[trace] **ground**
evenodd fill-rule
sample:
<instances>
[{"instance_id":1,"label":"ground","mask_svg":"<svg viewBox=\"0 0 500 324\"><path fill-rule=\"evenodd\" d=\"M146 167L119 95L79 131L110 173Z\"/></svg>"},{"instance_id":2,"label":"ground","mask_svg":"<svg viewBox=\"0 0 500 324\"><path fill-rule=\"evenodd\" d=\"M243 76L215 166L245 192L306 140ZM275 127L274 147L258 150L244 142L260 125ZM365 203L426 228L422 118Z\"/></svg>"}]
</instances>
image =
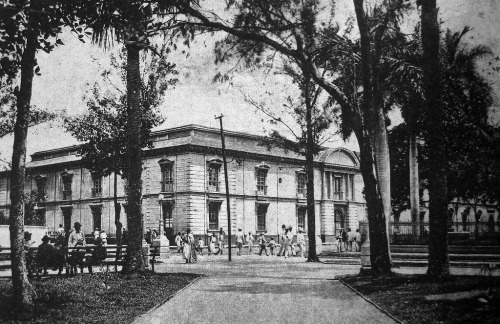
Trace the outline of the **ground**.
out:
<instances>
[{"instance_id":1,"label":"ground","mask_svg":"<svg viewBox=\"0 0 500 324\"><path fill-rule=\"evenodd\" d=\"M102 286L101 273L91 276L87 274L68 279L60 279L53 276L35 282L39 291L48 292L41 302L54 308L50 312L41 307L36 315L52 316L50 321L66 322L71 313L91 314L96 317L84 317L79 322L105 322L164 323L237 323L241 322L260 323L296 322L303 323L396 323L400 320L410 323L442 323L448 318L454 323L464 319L478 323L486 323L496 319L493 306L485 308L476 295L464 301L450 302L448 293L458 291L484 290L488 288L490 277L479 276L480 272L478 268L453 268L452 273L459 275L469 274L444 284L426 282L414 273L425 273L425 268L400 268L395 270L399 275L380 279L358 276L360 265L349 265L305 262L304 258L285 258L273 256L234 256L229 263L226 256L200 256L197 263L185 264L178 253L172 253L171 258L155 265L155 269L158 274L128 281L119 276L109 281L109 289ZM6 279L0 282L0 296L5 292ZM122 311L131 308L136 315L123 315ZM429 296L433 296L434 300L424 300ZM93 293L82 299L87 292ZM6 274L0 270L0 277Z\"/></svg>"}]
</instances>

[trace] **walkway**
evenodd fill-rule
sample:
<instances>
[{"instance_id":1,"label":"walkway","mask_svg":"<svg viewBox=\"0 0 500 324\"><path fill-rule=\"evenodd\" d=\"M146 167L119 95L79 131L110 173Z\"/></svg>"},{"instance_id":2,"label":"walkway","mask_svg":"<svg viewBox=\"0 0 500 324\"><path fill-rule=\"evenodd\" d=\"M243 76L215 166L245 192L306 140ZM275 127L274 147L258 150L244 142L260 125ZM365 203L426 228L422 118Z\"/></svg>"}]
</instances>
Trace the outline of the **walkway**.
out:
<instances>
[{"instance_id":1,"label":"walkway","mask_svg":"<svg viewBox=\"0 0 500 324\"><path fill-rule=\"evenodd\" d=\"M318 263L305 263L305 259L251 256L233 257L233 262L227 263L227 256L203 257L195 264L183 264L179 256L175 254L171 259L157 267L157 272L182 272L199 273L205 276L178 293L171 299L159 307L138 318L134 323L282 323L395 323L392 319L335 279L337 275L359 272L359 266L329 265Z\"/></svg>"}]
</instances>

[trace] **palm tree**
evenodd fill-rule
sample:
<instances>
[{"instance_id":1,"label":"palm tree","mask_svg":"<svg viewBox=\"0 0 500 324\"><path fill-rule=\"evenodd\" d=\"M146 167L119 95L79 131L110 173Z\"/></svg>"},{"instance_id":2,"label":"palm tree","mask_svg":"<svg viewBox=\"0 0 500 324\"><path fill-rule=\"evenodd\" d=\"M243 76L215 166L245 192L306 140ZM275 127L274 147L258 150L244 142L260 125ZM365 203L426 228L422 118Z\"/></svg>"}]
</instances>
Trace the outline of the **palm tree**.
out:
<instances>
[{"instance_id":1,"label":"palm tree","mask_svg":"<svg viewBox=\"0 0 500 324\"><path fill-rule=\"evenodd\" d=\"M142 246L143 236L143 223L141 207L142 191L141 177L142 173L141 144L141 122L142 118L141 97L140 50L148 47L147 21L152 15L152 6L144 6L142 1L132 1L128 2L111 0L100 3L87 3L81 14L93 30L92 41L107 49L115 40L124 44L127 53L126 76L127 104L127 166L124 173L128 183L127 219L129 235L126 262L122 272L131 274L143 271L145 266L143 260Z\"/></svg>"}]
</instances>

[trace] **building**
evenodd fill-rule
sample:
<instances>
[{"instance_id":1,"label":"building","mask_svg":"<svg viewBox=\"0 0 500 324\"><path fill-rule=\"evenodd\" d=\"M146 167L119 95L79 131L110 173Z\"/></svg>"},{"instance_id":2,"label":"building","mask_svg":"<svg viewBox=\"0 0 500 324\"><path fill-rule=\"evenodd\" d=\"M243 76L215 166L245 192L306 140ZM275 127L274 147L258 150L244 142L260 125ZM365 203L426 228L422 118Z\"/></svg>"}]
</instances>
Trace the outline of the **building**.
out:
<instances>
[{"instance_id":1,"label":"building","mask_svg":"<svg viewBox=\"0 0 500 324\"><path fill-rule=\"evenodd\" d=\"M143 152L143 208L145 228L158 228L162 219L169 239L177 232L190 228L195 235L203 235L222 228L227 232L227 214L220 134L218 129L190 125L152 133L154 147ZM269 149L261 144L263 137L228 131L225 138L228 162L231 222L233 234L240 227L246 232L276 235L284 224L293 226L294 231L299 227L307 229L305 158L301 156L276 148ZM34 211L50 230L55 230L60 223L69 229L76 220L82 223L84 232L89 233L95 228L103 229L111 234L115 233L113 195L113 175L104 178L94 176L81 165L77 146L33 153L25 190L33 193L35 204ZM315 186L316 232L320 241L331 241L338 230L343 227L358 228L359 221L365 220L365 203L362 194L363 183L356 154L344 148L327 149L317 156L315 163ZM3 171L0 175L0 213L8 216L9 194L8 173ZM121 221L126 227L126 183L119 178L117 192L122 208Z\"/></svg>"}]
</instances>

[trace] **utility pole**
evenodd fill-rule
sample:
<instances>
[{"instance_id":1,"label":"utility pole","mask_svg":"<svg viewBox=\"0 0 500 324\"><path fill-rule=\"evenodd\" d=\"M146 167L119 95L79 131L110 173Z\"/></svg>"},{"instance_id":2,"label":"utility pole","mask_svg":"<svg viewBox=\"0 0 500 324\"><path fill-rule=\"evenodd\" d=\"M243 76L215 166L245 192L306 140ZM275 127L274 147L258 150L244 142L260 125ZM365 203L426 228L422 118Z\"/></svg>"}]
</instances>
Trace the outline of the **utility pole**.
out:
<instances>
[{"instance_id":1,"label":"utility pole","mask_svg":"<svg viewBox=\"0 0 500 324\"><path fill-rule=\"evenodd\" d=\"M214 118L220 120L220 127L222 147L222 151L224 168L225 181L226 193L227 209L228 231L228 261L231 261L231 227L230 206L229 191L228 176L227 163L225 149L225 141L223 127L222 119L223 115L222 114L218 117Z\"/></svg>"}]
</instances>

